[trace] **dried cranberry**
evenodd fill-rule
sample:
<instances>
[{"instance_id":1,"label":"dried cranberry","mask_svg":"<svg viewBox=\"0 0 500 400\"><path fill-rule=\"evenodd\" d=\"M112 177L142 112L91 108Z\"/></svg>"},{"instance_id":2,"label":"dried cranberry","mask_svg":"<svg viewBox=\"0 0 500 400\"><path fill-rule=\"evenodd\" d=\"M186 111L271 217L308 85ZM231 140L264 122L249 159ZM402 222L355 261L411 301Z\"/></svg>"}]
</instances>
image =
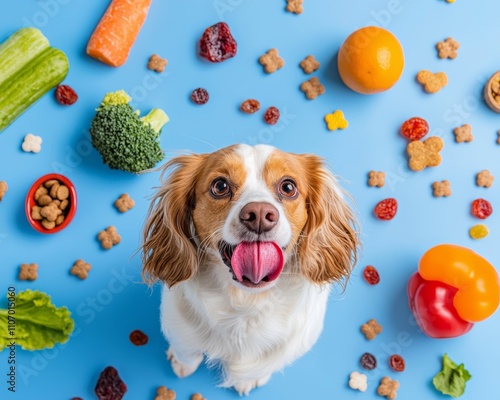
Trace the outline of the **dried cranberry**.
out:
<instances>
[{"instance_id":1,"label":"dried cranberry","mask_svg":"<svg viewBox=\"0 0 500 400\"><path fill-rule=\"evenodd\" d=\"M379 283L380 281L380 277L378 272L376 268L370 265L369 265L367 266L366 266L363 272L363 276L367 283L371 285L375 285Z\"/></svg>"},{"instance_id":2,"label":"dried cranberry","mask_svg":"<svg viewBox=\"0 0 500 400\"><path fill-rule=\"evenodd\" d=\"M474 216L481 219L485 219L491 215L493 211L491 204L486 200L481 198L474 200L472 203L472 212Z\"/></svg>"},{"instance_id":3,"label":"dried cranberry","mask_svg":"<svg viewBox=\"0 0 500 400\"><path fill-rule=\"evenodd\" d=\"M202 88L198 88L192 91L191 98L193 102L199 105L202 105L207 103L209 99L209 95L207 91Z\"/></svg>"},{"instance_id":4,"label":"dried cranberry","mask_svg":"<svg viewBox=\"0 0 500 400\"><path fill-rule=\"evenodd\" d=\"M413 117L404 122L401 127L401 132L403 136L412 141L419 140L423 138L429 131L429 126L426 120L418 117Z\"/></svg>"},{"instance_id":5,"label":"dried cranberry","mask_svg":"<svg viewBox=\"0 0 500 400\"><path fill-rule=\"evenodd\" d=\"M372 370L376 368L377 364L377 362L375 356L370 353L365 353L360 357L360 362L362 367L368 370Z\"/></svg>"},{"instance_id":6,"label":"dried cranberry","mask_svg":"<svg viewBox=\"0 0 500 400\"><path fill-rule=\"evenodd\" d=\"M132 343L137 346L145 345L148 341L148 337L145 333L140 330L135 330L130 333L129 338Z\"/></svg>"},{"instance_id":7,"label":"dried cranberry","mask_svg":"<svg viewBox=\"0 0 500 400\"><path fill-rule=\"evenodd\" d=\"M125 383L120 378L116 369L111 366L107 366L101 373L95 388L95 393L99 400L121 400L127 390Z\"/></svg>"},{"instance_id":8,"label":"dried cranberry","mask_svg":"<svg viewBox=\"0 0 500 400\"><path fill-rule=\"evenodd\" d=\"M78 99L78 95L77 94L70 86L66 85L58 85L55 91L55 95L56 99L60 104L65 105L71 105L75 103Z\"/></svg>"},{"instance_id":9,"label":"dried cranberry","mask_svg":"<svg viewBox=\"0 0 500 400\"><path fill-rule=\"evenodd\" d=\"M248 114L252 114L256 112L260 109L260 103L258 100L252 99L248 99L243 102L240 107L241 111L242 111Z\"/></svg>"},{"instance_id":10,"label":"dried cranberry","mask_svg":"<svg viewBox=\"0 0 500 400\"><path fill-rule=\"evenodd\" d=\"M379 202L374 208L374 212L377 217L382 220L390 220L394 218L397 212L398 204L396 199L392 198L388 198Z\"/></svg>"},{"instance_id":11,"label":"dried cranberry","mask_svg":"<svg viewBox=\"0 0 500 400\"><path fill-rule=\"evenodd\" d=\"M219 22L205 30L200 40L199 45L200 49L199 52L200 56L211 62L221 62L235 56L237 52L237 44L233 37L227 24L223 22Z\"/></svg>"},{"instance_id":12,"label":"dried cranberry","mask_svg":"<svg viewBox=\"0 0 500 400\"><path fill-rule=\"evenodd\" d=\"M279 119L280 115L279 111L276 107L272 106L266 110L264 117L264 119L268 124L273 125L277 123Z\"/></svg>"},{"instance_id":13,"label":"dried cranberry","mask_svg":"<svg viewBox=\"0 0 500 400\"><path fill-rule=\"evenodd\" d=\"M390 356L389 363L392 369L397 372L401 372L404 371L405 367L405 362L403 358L399 355L395 354Z\"/></svg>"}]
</instances>

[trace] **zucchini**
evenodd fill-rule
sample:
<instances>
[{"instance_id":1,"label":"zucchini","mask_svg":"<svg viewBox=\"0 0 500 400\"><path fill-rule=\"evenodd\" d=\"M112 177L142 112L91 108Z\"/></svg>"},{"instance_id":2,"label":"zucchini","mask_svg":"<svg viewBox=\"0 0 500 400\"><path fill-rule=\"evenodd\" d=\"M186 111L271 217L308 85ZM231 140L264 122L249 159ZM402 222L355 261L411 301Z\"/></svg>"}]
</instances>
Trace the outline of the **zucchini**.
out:
<instances>
[{"instance_id":1,"label":"zucchini","mask_svg":"<svg viewBox=\"0 0 500 400\"><path fill-rule=\"evenodd\" d=\"M0 45L0 86L9 79L25 65L50 46L48 39L44 36L40 30L30 27L20 29L14 33Z\"/></svg>"},{"instance_id":2,"label":"zucchini","mask_svg":"<svg viewBox=\"0 0 500 400\"><path fill-rule=\"evenodd\" d=\"M65 53L58 49L49 47L24 66L7 81L0 85L0 132L9 125L30 106L51 89L59 84L67 75L69 68L69 63Z\"/></svg>"}]
</instances>

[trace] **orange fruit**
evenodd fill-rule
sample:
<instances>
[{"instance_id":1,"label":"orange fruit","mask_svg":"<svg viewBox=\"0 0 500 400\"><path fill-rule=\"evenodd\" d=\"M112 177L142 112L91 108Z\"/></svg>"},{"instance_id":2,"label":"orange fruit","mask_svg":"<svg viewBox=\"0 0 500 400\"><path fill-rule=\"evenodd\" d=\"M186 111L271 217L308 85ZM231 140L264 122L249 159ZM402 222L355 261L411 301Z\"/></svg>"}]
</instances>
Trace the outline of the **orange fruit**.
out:
<instances>
[{"instance_id":1,"label":"orange fruit","mask_svg":"<svg viewBox=\"0 0 500 400\"><path fill-rule=\"evenodd\" d=\"M338 68L341 79L350 89L362 94L373 94L389 90L399 79L404 69L404 54L402 46L396 36L387 30L376 26L368 26L359 29L348 36L341 46L338 55Z\"/></svg>"}]
</instances>

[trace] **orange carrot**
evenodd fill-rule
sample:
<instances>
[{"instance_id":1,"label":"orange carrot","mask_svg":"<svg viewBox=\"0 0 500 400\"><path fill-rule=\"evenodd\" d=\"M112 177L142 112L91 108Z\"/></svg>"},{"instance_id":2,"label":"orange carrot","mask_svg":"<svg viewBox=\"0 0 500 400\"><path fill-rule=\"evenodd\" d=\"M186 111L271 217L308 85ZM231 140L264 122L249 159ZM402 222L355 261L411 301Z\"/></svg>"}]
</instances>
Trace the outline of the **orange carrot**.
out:
<instances>
[{"instance_id":1,"label":"orange carrot","mask_svg":"<svg viewBox=\"0 0 500 400\"><path fill-rule=\"evenodd\" d=\"M89 40L86 51L88 55L108 65L117 67L125 63L132 47L143 24L147 16L152 0L112 0Z\"/></svg>"}]
</instances>

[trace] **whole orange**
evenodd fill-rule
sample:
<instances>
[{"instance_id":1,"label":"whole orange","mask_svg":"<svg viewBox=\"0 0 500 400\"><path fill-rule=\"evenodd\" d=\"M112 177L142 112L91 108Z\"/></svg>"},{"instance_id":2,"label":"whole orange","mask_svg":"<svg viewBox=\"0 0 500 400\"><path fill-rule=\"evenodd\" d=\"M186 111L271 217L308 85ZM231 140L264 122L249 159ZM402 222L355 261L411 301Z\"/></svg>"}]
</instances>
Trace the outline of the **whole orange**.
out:
<instances>
[{"instance_id":1,"label":"whole orange","mask_svg":"<svg viewBox=\"0 0 500 400\"><path fill-rule=\"evenodd\" d=\"M402 46L394 34L383 28L372 26L368 26L359 29L348 36L341 46L338 55L338 68L341 79L351 89L362 94L372 94L385 91L392 87L399 79L404 69L404 54Z\"/></svg>"}]
</instances>

